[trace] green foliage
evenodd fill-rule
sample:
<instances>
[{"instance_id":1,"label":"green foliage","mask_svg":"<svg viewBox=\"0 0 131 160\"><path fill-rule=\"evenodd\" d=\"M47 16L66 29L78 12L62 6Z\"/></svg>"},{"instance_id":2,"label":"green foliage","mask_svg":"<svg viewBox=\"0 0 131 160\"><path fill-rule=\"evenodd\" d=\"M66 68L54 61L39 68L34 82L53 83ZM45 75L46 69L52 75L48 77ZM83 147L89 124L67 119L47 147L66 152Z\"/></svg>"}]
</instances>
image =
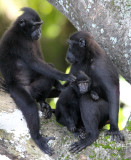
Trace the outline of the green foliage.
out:
<instances>
[{"instance_id":1,"label":"green foliage","mask_svg":"<svg viewBox=\"0 0 131 160\"><path fill-rule=\"evenodd\" d=\"M33 1L27 0L29 6L34 9L38 12L41 18L44 22L44 25L42 25L42 29L41 46L44 57L46 61L50 63L50 62L54 64L56 68L60 70L65 72L65 70L67 66L67 64L64 57L65 57L66 51L67 49L66 40L71 32L75 31L74 27L73 27L63 15L50 4L45 0L31 0Z\"/></svg>"},{"instance_id":2,"label":"green foliage","mask_svg":"<svg viewBox=\"0 0 131 160\"><path fill-rule=\"evenodd\" d=\"M67 48L66 40L68 39L70 33L74 32L76 30L66 18L65 16L64 16L49 3L45 0L21 0L23 1L14 0L6 1L0 0L0 18L1 22L0 27L3 30L0 30L0 35L4 34L3 33L9 25L10 24L6 25L7 23L4 25L2 24L7 21L15 19L17 14L21 7L29 7L34 9L40 16L44 23L42 26L42 35L40 40L43 56L47 62L54 64L55 67L60 70L64 72L65 72L67 65L67 64L64 57L65 57L66 52ZM14 13L17 12L16 14Z\"/></svg>"},{"instance_id":3,"label":"green foliage","mask_svg":"<svg viewBox=\"0 0 131 160\"><path fill-rule=\"evenodd\" d=\"M129 116L128 121L126 127L128 130L129 131L131 132L131 114L130 117Z\"/></svg>"},{"instance_id":4,"label":"green foliage","mask_svg":"<svg viewBox=\"0 0 131 160\"><path fill-rule=\"evenodd\" d=\"M120 130L124 129L122 127L122 122L124 118L123 113L123 109L121 108L119 108L119 121L118 125ZM108 123L105 127L104 125L104 129L108 129L109 130L110 129L110 125Z\"/></svg>"}]
</instances>

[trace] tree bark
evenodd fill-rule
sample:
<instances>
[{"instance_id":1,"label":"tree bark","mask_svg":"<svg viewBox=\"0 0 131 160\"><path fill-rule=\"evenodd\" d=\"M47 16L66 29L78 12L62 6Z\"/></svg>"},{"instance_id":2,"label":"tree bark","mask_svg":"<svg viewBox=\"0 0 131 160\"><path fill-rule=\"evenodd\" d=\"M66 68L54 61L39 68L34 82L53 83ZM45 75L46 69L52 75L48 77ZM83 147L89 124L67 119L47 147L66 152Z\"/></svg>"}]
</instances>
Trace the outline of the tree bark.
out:
<instances>
[{"instance_id":1,"label":"tree bark","mask_svg":"<svg viewBox=\"0 0 131 160\"><path fill-rule=\"evenodd\" d=\"M118 0L120 1L114 0L81 0L48 0L52 5L56 7L59 11L67 17L71 23L75 26L78 31L82 30L91 32L91 33L99 44L104 49L111 59L117 68L119 73L130 83L131 83L131 4L129 0Z\"/></svg>"},{"instance_id":2,"label":"tree bark","mask_svg":"<svg viewBox=\"0 0 131 160\"><path fill-rule=\"evenodd\" d=\"M105 131L101 131L98 139L91 145L87 147L79 153L75 154L70 153L69 150L70 146L73 142L78 141L78 138L75 138L74 135L69 132L66 127L62 127L61 125L57 123L54 116L50 119L45 119L43 114L39 111L40 121L40 131L42 135L46 135L49 137L55 137L55 140L49 141L49 145L55 150L55 154L50 157L42 152L31 139L29 133L25 120L21 112L17 107L10 95L0 90L0 146L0 159L2 160L8 157L11 160L56 160L60 159L69 160L86 160L99 159L103 160L108 159L114 160L119 159L131 159L131 114L128 120L127 124L123 131L121 131L125 137L125 142L115 143L117 142L112 141L110 136L105 137Z\"/></svg>"}]
</instances>

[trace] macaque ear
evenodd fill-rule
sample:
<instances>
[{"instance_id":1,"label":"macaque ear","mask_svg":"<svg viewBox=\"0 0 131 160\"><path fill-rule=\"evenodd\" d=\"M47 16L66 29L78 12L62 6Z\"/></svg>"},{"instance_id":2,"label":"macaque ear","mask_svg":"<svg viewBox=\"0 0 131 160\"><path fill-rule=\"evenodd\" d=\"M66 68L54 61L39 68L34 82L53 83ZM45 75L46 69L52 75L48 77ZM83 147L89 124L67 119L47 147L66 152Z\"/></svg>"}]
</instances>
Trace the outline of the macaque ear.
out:
<instances>
[{"instance_id":1,"label":"macaque ear","mask_svg":"<svg viewBox=\"0 0 131 160\"><path fill-rule=\"evenodd\" d=\"M20 26L23 27L25 26L25 20L23 19L21 19L19 23Z\"/></svg>"},{"instance_id":2,"label":"macaque ear","mask_svg":"<svg viewBox=\"0 0 131 160\"><path fill-rule=\"evenodd\" d=\"M81 47L85 47L86 45L86 40L82 38L79 40L79 46Z\"/></svg>"}]
</instances>

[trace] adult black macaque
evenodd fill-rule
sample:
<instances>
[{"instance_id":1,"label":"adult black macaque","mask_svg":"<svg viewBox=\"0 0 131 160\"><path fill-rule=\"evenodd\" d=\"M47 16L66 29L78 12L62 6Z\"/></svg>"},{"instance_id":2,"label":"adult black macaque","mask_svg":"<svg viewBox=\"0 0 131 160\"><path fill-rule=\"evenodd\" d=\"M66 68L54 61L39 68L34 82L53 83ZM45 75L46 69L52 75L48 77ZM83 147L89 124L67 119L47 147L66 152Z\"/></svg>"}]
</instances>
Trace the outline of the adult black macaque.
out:
<instances>
[{"instance_id":1,"label":"adult black macaque","mask_svg":"<svg viewBox=\"0 0 131 160\"><path fill-rule=\"evenodd\" d=\"M90 87L91 85L91 80L84 72L80 71L76 77L77 77L76 81L72 83L63 90L62 91L59 97L59 99L57 103L55 113L57 122L61 123L63 125L67 126L68 130L70 130L75 136L79 136L80 140L71 145L70 151L73 152L77 152L81 150L95 141L99 134L99 129L100 129L109 122L109 106L108 102L98 96L96 92L92 91Z\"/></svg>"},{"instance_id":2,"label":"adult black macaque","mask_svg":"<svg viewBox=\"0 0 131 160\"><path fill-rule=\"evenodd\" d=\"M91 81L91 80L84 72L80 71L76 76L77 77L76 81L71 83L66 87L63 89L59 96L59 100L57 101L55 113L56 119L56 121L65 126L67 126L68 130L72 132L76 135L80 136L82 131L83 131L83 123L81 119L81 116L79 104L79 99L81 95L87 92L88 92L90 96L93 100L97 100L99 99L99 95L98 97L97 93L90 91Z\"/></svg>"},{"instance_id":3,"label":"adult black macaque","mask_svg":"<svg viewBox=\"0 0 131 160\"><path fill-rule=\"evenodd\" d=\"M21 110L25 118L30 131L31 136L40 149L46 153L52 155L54 151L48 146L47 142L52 139L55 139L52 137L47 138L40 135L39 130L39 121L38 110L37 105L35 100L40 101L38 102L43 103L49 112L50 112L49 106L44 104L45 98L47 98L51 91L52 85L55 85L56 81L59 80L70 81L74 81L75 77L72 75L67 75L59 71L50 65L45 62L42 58L38 40L41 35L41 26L42 22L39 16L33 9L29 8L22 8L23 14L17 18L17 19L13 24L6 32L3 36L0 43L0 69L5 81L7 87L11 96L14 100L17 105ZM48 114L50 118L50 113L48 113Z\"/></svg>"},{"instance_id":4,"label":"adult black macaque","mask_svg":"<svg viewBox=\"0 0 131 160\"><path fill-rule=\"evenodd\" d=\"M71 63L71 68L70 73L74 74L72 75L77 75L78 71L81 70L87 74L91 79L92 84L91 85L91 90L95 91L99 96L99 97L108 102L109 106L109 112L110 130L106 133L111 135L114 139L120 140L124 140L124 136L119 132L118 125L119 100L119 79L118 74L110 59L108 57L102 48L99 46L90 33L87 33L82 31L76 33L72 35L68 41L69 45L69 46L66 57L69 63ZM96 107L93 108L92 102L89 106L92 106L92 110L88 107L83 107L89 105L90 101L88 101L89 98L84 96L82 102L81 100L79 108L80 106L81 117L85 127L86 126L88 125L87 120L86 122L87 118L93 119L89 116L88 118L86 114L89 111L95 114L96 112ZM72 152L81 150L83 148L91 144L91 143L88 138L87 140L80 142L76 142L71 148ZM89 121L93 123L92 124L89 129L97 135L96 131L92 129L92 125L94 129L96 124L97 125L97 114L98 114L101 118L101 116L100 112L98 112L94 118L96 117L96 122Z\"/></svg>"}]
</instances>

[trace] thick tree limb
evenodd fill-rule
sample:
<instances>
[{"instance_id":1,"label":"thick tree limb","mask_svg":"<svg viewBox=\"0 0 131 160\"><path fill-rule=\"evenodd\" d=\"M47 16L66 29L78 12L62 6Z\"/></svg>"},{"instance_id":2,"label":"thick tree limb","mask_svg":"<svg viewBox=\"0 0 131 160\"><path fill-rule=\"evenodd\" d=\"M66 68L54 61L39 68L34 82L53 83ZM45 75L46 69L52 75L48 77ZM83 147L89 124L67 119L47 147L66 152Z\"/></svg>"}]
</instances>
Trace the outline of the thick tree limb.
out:
<instances>
[{"instance_id":1,"label":"thick tree limb","mask_svg":"<svg viewBox=\"0 0 131 160\"><path fill-rule=\"evenodd\" d=\"M131 4L129 0L118 0L120 1L114 0L61 0L48 0L51 4L55 6L60 12L64 14L77 29L78 30L83 30L91 32L96 40L105 50L112 60L118 69L119 73L129 82L131 83Z\"/></svg>"},{"instance_id":2,"label":"thick tree limb","mask_svg":"<svg viewBox=\"0 0 131 160\"><path fill-rule=\"evenodd\" d=\"M86 160L99 159L103 160L108 159L114 160L119 159L131 159L131 115L125 128L122 132L125 136L125 142L117 143L111 140L110 136L105 137L105 131L101 131L99 137L93 144L89 146L81 152L77 154L72 154L69 152L70 144L78 140L68 131L66 127L60 126L56 121L54 116L48 120L45 119L43 114L40 112L39 116L40 116L41 131L42 135L53 136L57 139L48 142L55 151L54 155L50 157L42 152L34 143L30 138L28 129L24 118L21 112L17 107L10 95L0 90L0 146L0 159L2 160L8 157L11 160L56 160L60 159L69 160Z\"/></svg>"}]
</instances>

